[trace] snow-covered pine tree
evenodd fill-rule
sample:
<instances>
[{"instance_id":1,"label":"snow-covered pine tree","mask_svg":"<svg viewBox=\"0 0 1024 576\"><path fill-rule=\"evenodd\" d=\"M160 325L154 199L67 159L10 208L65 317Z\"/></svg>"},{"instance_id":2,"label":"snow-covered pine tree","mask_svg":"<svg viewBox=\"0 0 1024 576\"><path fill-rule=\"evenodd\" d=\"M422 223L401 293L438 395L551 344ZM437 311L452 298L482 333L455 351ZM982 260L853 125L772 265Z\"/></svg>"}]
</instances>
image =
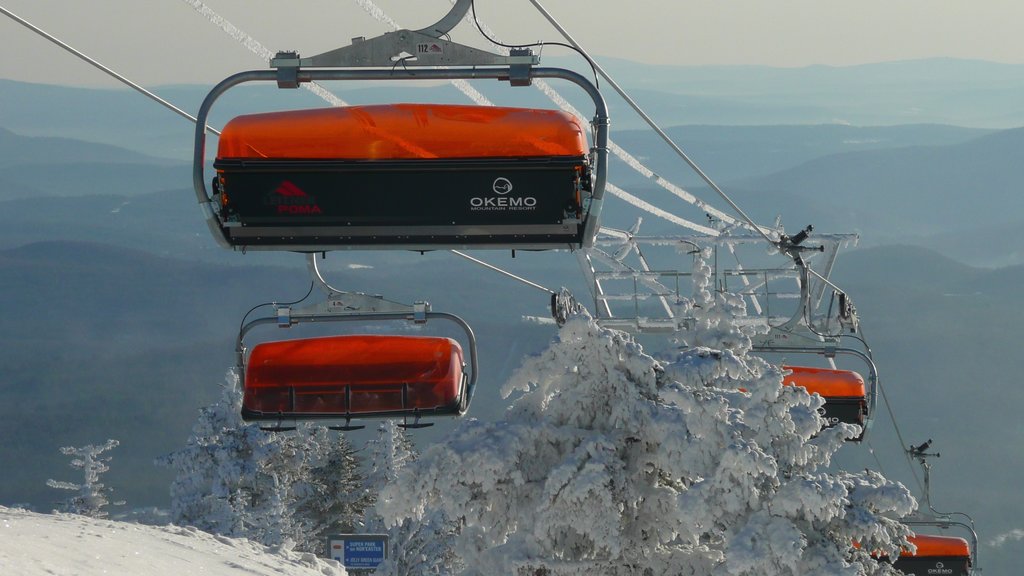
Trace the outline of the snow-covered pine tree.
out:
<instances>
[{"instance_id":1,"label":"snow-covered pine tree","mask_svg":"<svg viewBox=\"0 0 1024 576\"><path fill-rule=\"evenodd\" d=\"M220 401L202 409L192 434L183 449L158 459L157 464L174 468L176 476L171 486L171 518L176 524L191 525L212 533L248 538L266 545L283 545L306 551L322 552L326 536L341 526L352 526L360 521L366 503L361 498L359 465L351 446L344 437L332 439L326 428L302 424L294 433L269 432L241 420L241 396L236 373L230 372L225 380Z\"/></svg>"},{"instance_id":2,"label":"snow-covered pine tree","mask_svg":"<svg viewBox=\"0 0 1024 576\"><path fill-rule=\"evenodd\" d=\"M344 435L333 435L325 427L304 425L296 431L304 452L304 459L299 476L303 479L292 486L295 514L300 530L293 537L299 550L322 553L328 536L338 533L356 533L363 530L363 516L366 509L372 505L372 499L365 489L359 461L355 450Z\"/></svg>"},{"instance_id":3,"label":"snow-covered pine tree","mask_svg":"<svg viewBox=\"0 0 1024 576\"><path fill-rule=\"evenodd\" d=\"M372 501L376 502L377 496L376 492L379 487L394 481L401 469L417 458L417 453L414 445L407 431L392 420L384 420L378 425L376 438L369 441L366 448L368 455L368 470L365 480L366 491L371 494ZM372 511L367 516L372 516Z\"/></svg>"},{"instance_id":4,"label":"snow-covered pine tree","mask_svg":"<svg viewBox=\"0 0 1024 576\"><path fill-rule=\"evenodd\" d=\"M258 513L254 509L259 501L284 500L265 492L275 484L276 476L261 476L262 463L283 449L278 438L242 421L240 414L241 403L237 375L230 372L223 383L220 401L203 408L185 448L157 459L157 464L172 468L176 475L171 487L171 518L174 523L194 526L208 532L234 537L263 536L253 524L270 520L266 507Z\"/></svg>"},{"instance_id":5,"label":"snow-covered pine tree","mask_svg":"<svg viewBox=\"0 0 1024 576\"><path fill-rule=\"evenodd\" d=\"M388 523L429 522L438 517L460 520L455 549L467 574L594 574L623 575L672 574L846 576L894 573L888 565L874 561L867 550L895 551L909 532L897 519L911 512L917 504L906 488L873 473L828 473L824 470L845 439L857 434L855 426L843 425L825 429L817 410L823 400L791 387L782 387L782 370L749 353L752 326L736 321L745 313L741 298L711 291L710 268L700 260L695 266L693 298L686 304L699 323L694 341L669 362L658 362L627 334L601 328L584 312L568 321L546 352L527 361L502 389L504 394L520 393L503 420L491 424L468 420L400 472L398 479L383 489L377 508Z\"/></svg>"},{"instance_id":6,"label":"snow-covered pine tree","mask_svg":"<svg viewBox=\"0 0 1024 576\"><path fill-rule=\"evenodd\" d=\"M58 489L75 491L78 493L60 504L60 511L97 518L104 518L109 515L105 508L111 503L109 499L113 489L100 482L101 475L109 470L108 462L113 458L108 456L102 458L102 454L118 446L120 442L109 438L105 444L98 446L92 444L81 447L66 446L60 449L62 454L73 456L70 467L82 471L84 478L81 484L51 479L47 480L47 486ZM114 502L113 505L123 505L125 502Z\"/></svg>"},{"instance_id":7,"label":"snow-covered pine tree","mask_svg":"<svg viewBox=\"0 0 1024 576\"><path fill-rule=\"evenodd\" d=\"M424 574L451 574L459 571L459 561L453 550L453 544L460 524L439 514L415 520L407 518L393 525L387 526L373 506L366 509L366 530L371 533L386 533L389 537L389 559L378 568L378 574L389 574L395 576L414 576ZM374 503L378 500L378 492L381 487L395 481L400 471L416 459L417 454L409 434L394 421L387 420L379 425L377 438L368 442L369 462L369 471L366 477L366 492Z\"/></svg>"}]
</instances>

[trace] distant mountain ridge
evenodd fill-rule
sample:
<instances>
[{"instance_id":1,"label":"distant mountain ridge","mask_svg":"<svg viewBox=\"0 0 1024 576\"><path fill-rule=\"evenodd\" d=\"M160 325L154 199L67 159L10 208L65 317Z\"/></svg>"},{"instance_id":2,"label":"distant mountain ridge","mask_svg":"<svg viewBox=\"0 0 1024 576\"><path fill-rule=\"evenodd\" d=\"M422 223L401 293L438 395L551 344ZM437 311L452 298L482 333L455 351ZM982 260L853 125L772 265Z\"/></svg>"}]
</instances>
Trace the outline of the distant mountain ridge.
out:
<instances>
[{"instance_id":1,"label":"distant mountain ridge","mask_svg":"<svg viewBox=\"0 0 1024 576\"><path fill-rule=\"evenodd\" d=\"M187 182L190 175L190 167L187 163L152 156L117 146L69 138L24 136L0 127L0 200L43 196L75 196L113 194L136 195L158 189L177 187Z\"/></svg>"},{"instance_id":2,"label":"distant mountain ridge","mask_svg":"<svg viewBox=\"0 0 1024 576\"><path fill-rule=\"evenodd\" d=\"M733 182L747 178L768 176L787 169L794 169L812 160L841 153L873 150L885 150L915 146L937 146L964 143L995 131L990 130L931 124L918 124L891 126L854 126L839 124L791 124L766 126L696 125L674 126L665 131L712 179ZM703 181L651 130L624 130L613 133L613 140L628 150L641 151L646 164L660 174L684 185L700 185ZM622 183L643 182L644 178L622 165L614 165L613 179Z\"/></svg>"},{"instance_id":3,"label":"distant mountain ridge","mask_svg":"<svg viewBox=\"0 0 1024 576\"><path fill-rule=\"evenodd\" d=\"M762 206L769 203L774 194L781 192L802 199L788 207L788 218L807 219L813 214L827 228L842 225L861 231L875 242L923 241L941 234L952 234L971 244L972 235L983 230L1024 221L1024 197L1020 193L1020 184L1024 179L1024 163L1020 162L1020 151L1024 145L1024 129L1018 128L991 133L962 143L940 146L915 146L834 154L811 160L801 165L767 176L734 183L733 188L747 191L741 197ZM980 245L972 248L978 256L1009 247L992 245L984 249ZM1012 247L1021 243L1013 238L1006 238ZM768 214L763 207L759 213L763 220Z\"/></svg>"},{"instance_id":4,"label":"distant mountain ridge","mask_svg":"<svg viewBox=\"0 0 1024 576\"><path fill-rule=\"evenodd\" d=\"M21 164L38 164L43 167L50 163L58 164L71 163L135 164L164 165L172 165L173 161L155 157L121 147L70 138L23 136L0 126L0 169Z\"/></svg>"},{"instance_id":5,"label":"distant mountain ridge","mask_svg":"<svg viewBox=\"0 0 1024 576\"><path fill-rule=\"evenodd\" d=\"M599 61L662 127L706 124L755 125L845 123L860 126L930 123L996 129L1024 126L1024 110L1018 104L1024 89L1024 65L947 59L894 62L845 67L776 68L749 66L655 66L603 57ZM25 83L0 79L0 126L31 136L69 136L117 145L163 157L187 160L193 131L187 121L129 89L98 90ZM328 105L305 91L282 91L266 88L232 90L216 107L210 123L218 127L235 114L265 110ZM443 101L466 103L466 98L448 85L427 88L389 86L385 88L354 84L331 89L348 102ZM491 82L475 82L473 86L500 105L554 107L539 91ZM186 111L196 111L210 86L158 86L153 91ZM605 90L612 112L612 130L640 128L644 123L617 97ZM566 66L590 77L591 70L574 57L545 58L544 65ZM578 90L560 85L555 88L586 111Z\"/></svg>"},{"instance_id":6,"label":"distant mountain ridge","mask_svg":"<svg viewBox=\"0 0 1024 576\"><path fill-rule=\"evenodd\" d=\"M637 100L663 124L735 124L842 123L862 126L930 123L989 128L1005 128L1024 126L1024 110L1019 105L1020 94L1024 93L1024 65L951 58L933 58L844 66L812 66L793 68L779 68L759 66L647 66L627 61L608 59L605 67L623 85L637 93ZM675 116L659 108L672 102L672 98L656 98L657 92L689 97L690 120L668 122L666 118Z\"/></svg>"}]
</instances>

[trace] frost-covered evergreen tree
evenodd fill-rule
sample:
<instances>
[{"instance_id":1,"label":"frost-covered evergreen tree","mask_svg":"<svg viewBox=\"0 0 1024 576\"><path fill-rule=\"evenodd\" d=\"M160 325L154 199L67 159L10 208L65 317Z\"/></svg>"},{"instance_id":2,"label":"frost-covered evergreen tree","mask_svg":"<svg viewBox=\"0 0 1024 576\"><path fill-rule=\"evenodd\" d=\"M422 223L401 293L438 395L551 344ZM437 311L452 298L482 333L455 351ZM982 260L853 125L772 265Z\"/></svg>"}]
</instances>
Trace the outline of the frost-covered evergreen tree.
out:
<instances>
[{"instance_id":1,"label":"frost-covered evergreen tree","mask_svg":"<svg viewBox=\"0 0 1024 576\"><path fill-rule=\"evenodd\" d=\"M212 533L248 538L269 545L283 545L306 551L322 552L328 533L359 524L365 506L357 461L351 446L344 437L333 438L324 427L302 425L293 433L263 431L258 425L245 423L240 417L241 399L237 375L230 372L223 387L221 401L203 409L185 448L159 459L156 463L174 468L176 476L171 488L171 518L176 524L192 525Z\"/></svg>"},{"instance_id":2,"label":"frost-covered evergreen tree","mask_svg":"<svg viewBox=\"0 0 1024 576\"><path fill-rule=\"evenodd\" d=\"M875 562L865 550L896 551L909 531L895 519L910 513L917 504L905 488L871 472L830 474L823 471L845 440L857 434L857 427L843 424L825 429L817 411L823 400L782 384L782 370L749 353L752 324L736 321L745 313L741 298L710 291L710 269L701 261L695 266L693 298L684 304L699 322L689 346L665 363L654 360L628 335L599 327L585 312L569 320L546 352L527 361L503 388L503 393L519 395L503 420L492 424L467 420L444 442L432 446L383 490L377 508L388 523L430 522L439 517L460 521L455 548L466 574L672 574L844 576L893 573L888 565Z\"/></svg>"},{"instance_id":3,"label":"frost-covered evergreen tree","mask_svg":"<svg viewBox=\"0 0 1024 576\"><path fill-rule=\"evenodd\" d=\"M372 494L372 499L375 503L377 489L395 480L400 470L417 458L417 453L414 445L407 431L392 420L383 420L379 425L377 431L377 437L367 443L366 450L368 454L368 470L365 480L367 491Z\"/></svg>"},{"instance_id":4,"label":"frost-covered evergreen tree","mask_svg":"<svg viewBox=\"0 0 1024 576\"><path fill-rule=\"evenodd\" d=\"M109 498L113 491L99 480L101 475L109 470L108 463L113 457L100 455L120 445L117 440L109 439L105 444L98 446L92 444L81 447L61 447L60 452L73 457L70 467L82 471L84 478L82 484L48 479L47 486L58 489L75 491L78 493L64 501L60 506L60 511L97 518L104 518L109 515L105 508L111 503ZM114 502L113 505L123 505L125 502Z\"/></svg>"},{"instance_id":5,"label":"frost-covered evergreen tree","mask_svg":"<svg viewBox=\"0 0 1024 576\"><path fill-rule=\"evenodd\" d=\"M363 517L365 511L373 502L365 490L362 476L359 470L360 464L355 451L350 442L342 434L334 437L323 426L303 426L296 432L301 436L305 457L298 476L303 479L292 486L295 513L301 531L294 536L298 549L322 553L328 535L339 533L356 533L364 530Z\"/></svg>"},{"instance_id":6,"label":"frost-covered evergreen tree","mask_svg":"<svg viewBox=\"0 0 1024 576\"><path fill-rule=\"evenodd\" d=\"M459 561L452 548L460 524L445 518L442 514L416 519L407 518L393 525L387 526L374 507L369 507L366 514L366 528L369 533L386 533L389 537L389 559L379 567L377 573L398 576L414 576L422 574L451 574L458 571ZM408 433L391 420L382 422L378 429L378 436L368 444L369 460L369 471L366 478L366 492L373 501L377 502L379 489L396 480L401 470L416 460L417 454Z\"/></svg>"}]
</instances>

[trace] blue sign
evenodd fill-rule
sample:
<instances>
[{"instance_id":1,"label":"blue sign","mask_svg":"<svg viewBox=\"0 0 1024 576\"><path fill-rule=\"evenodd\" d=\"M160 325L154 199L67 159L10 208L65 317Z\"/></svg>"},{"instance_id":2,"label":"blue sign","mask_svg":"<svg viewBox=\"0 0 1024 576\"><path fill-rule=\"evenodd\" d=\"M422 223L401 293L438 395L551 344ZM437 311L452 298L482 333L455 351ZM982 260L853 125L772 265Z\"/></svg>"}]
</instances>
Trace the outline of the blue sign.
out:
<instances>
[{"instance_id":1,"label":"blue sign","mask_svg":"<svg viewBox=\"0 0 1024 576\"><path fill-rule=\"evenodd\" d=\"M341 563L348 569L374 569L387 558L387 552L388 536L381 534L348 534L344 535L336 535L329 537L329 554L331 558Z\"/></svg>"}]
</instances>

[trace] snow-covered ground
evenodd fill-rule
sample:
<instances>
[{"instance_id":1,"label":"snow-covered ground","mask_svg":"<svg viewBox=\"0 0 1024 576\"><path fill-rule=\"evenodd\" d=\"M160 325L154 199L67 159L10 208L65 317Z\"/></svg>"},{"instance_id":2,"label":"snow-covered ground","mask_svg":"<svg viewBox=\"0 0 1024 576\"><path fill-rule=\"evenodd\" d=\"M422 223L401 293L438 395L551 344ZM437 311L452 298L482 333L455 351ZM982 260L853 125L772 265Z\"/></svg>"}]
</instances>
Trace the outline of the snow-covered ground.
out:
<instances>
[{"instance_id":1,"label":"snow-covered ground","mask_svg":"<svg viewBox=\"0 0 1024 576\"><path fill-rule=\"evenodd\" d=\"M268 548L246 540L216 536L188 527L157 527L65 514L39 514L22 510L0 507L0 575L9 576L135 575L162 576L200 575L207 576L335 576L347 574L340 564L308 554Z\"/></svg>"}]
</instances>

